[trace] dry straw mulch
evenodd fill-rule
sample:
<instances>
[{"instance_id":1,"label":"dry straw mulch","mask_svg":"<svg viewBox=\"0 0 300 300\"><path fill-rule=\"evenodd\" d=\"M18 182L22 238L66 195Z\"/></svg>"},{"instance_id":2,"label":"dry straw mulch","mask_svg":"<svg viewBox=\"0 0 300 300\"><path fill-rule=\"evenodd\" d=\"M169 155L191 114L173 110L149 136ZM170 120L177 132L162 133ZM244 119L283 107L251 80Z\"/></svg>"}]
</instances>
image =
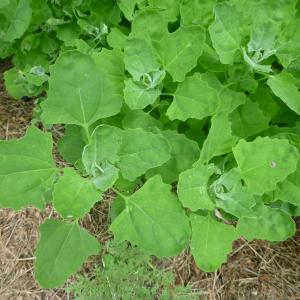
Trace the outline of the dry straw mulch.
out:
<instances>
[{"instance_id":1,"label":"dry straw mulch","mask_svg":"<svg viewBox=\"0 0 300 300\"><path fill-rule=\"evenodd\" d=\"M154 260L158 266L174 272L178 284L191 284L194 289L202 291L203 299L218 299L222 300L245 299L300 299L300 233L299 228L296 236L288 241L274 244L258 241L249 243L241 239L235 243L233 252L230 256L228 262L217 273L203 273L196 267L191 255L187 252L176 258L160 260ZM9 209L0 209L0 300L27 300L47 299L51 300L68 299L66 292L62 289L47 290L40 288L34 279L34 251L38 236L38 226L48 217L56 217L55 213L51 207L47 207L43 212L33 208L28 208L16 213ZM4 91L1 79L1 72L9 65L5 62L0 62L0 138L5 140L22 136L30 122L33 108L32 103L10 99ZM103 242L111 238L107 230L109 221L107 215L113 198L113 194L108 194L101 204L97 205L85 218L81 224L94 234ZM92 258L82 269L80 273L88 273L92 265L100 260L100 256ZM61 131L59 129L54 134L54 138Z\"/></svg>"}]
</instances>

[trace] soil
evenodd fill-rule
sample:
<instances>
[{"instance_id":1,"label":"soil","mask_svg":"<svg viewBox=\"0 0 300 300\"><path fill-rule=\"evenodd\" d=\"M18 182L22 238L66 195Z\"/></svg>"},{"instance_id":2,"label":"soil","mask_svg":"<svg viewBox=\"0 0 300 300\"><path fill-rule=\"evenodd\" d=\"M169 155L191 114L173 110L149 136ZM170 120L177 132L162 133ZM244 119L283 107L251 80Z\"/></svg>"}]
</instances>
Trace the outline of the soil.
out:
<instances>
[{"instance_id":1,"label":"soil","mask_svg":"<svg viewBox=\"0 0 300 300\"><path fill-rule=\"evenodd\" d=\"M229 258L227 263L222 266L218 272L212 273L201 272L196 266L191 255L187 252L176 258L153 261L158 266L174 272L178 284L191 284L195 290L202 290L203 299L233 300L238 299L300 299L300 221L298 220L298 230L295 237L285 242L271 244L260 241L248 242L242 239L235 242L233 251ZM34 250L39 235L38 227L46 218L56 216L55 211L49 206L42 212L33 208L27 208L19 212L15 212L9 209L0 209L0 300L29 300L45 299L50 300L69 299L64 289L41 289L35 281L33 272L34 264ZM5 140L22 136L29 124L32 117L33 106L32 102L11 99L4 90L2 78L3 71L10 67L9 62L3 60L0 64L0 139ZM115 195L108 193L102 203L97 205L82 221L82 225L104 242L112 238L107 230L109 221L107 217L110 205ZM101 257L94 257L82 267L81 273L88 273L92 265L98 262ZM53 133L54 139L61 131L57 127ZM58 164L64 163L57 156ZM72 277L67 284L73 281Z\"/></svg>"}]
</instances>

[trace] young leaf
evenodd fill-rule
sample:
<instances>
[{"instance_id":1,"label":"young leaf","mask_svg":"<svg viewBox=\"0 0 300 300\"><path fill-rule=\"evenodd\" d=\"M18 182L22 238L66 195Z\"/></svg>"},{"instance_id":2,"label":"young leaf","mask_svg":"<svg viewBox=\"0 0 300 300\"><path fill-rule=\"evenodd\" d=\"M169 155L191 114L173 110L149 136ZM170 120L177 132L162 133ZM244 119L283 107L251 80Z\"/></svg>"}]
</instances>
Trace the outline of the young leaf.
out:
<instances>
[{"instance_id":1,"label":"young leaf","mask_svg":"<svg viewBox=\"0 0 300 300\"><path fill-rule=\"evenodd\" d=\"M294 77L291 74L287 73L279 73L281 74L270 76L270 77L267 82L270 87L275 95L279 97L283 102L285 102L288 107L294 111L299 115L300 113L300 99L299 84L299 80Z\"/></svg>"},{"instance_id":2,"label":"young leaf","mask_svg":"<svg viewBox=\"0 0 300 300\"><path fill-rule=\"evenodd\" d=\"M191 251L196 263L203 271L208 272L213 272L217 270L227 259L227 255L231 252L232 248L232 244L234 240L238 238L236 230L233 226L224 224L215 220L211 215L201 216L194 214L190 216L192 229Z\"/></svg>"},{"instance_id":3,"label":"young leaf","mask_svg":"<svg viewBox=\"0 0 300 300\"><path fill-rule=\"evenodd\" d=\"M224 174L213 184L215 196L216 206L233 215L239 217L248 216L252 212L251 208L256 204L255 199L247 187L243 186L241 180L241 176L235 167L228 172Z\"/></svg>"},{"instance_id":4,"label":"young leaf","mask_svg":"<svg viewBox=\"0 0 300 300\"><path fill-rule=\"evenodd\" d=\"M124 99L127 105L133 110L142 109L149 105L154 103L157 99L159 96L161 92L161 87L159 88L146 88L148 87L141 85L143 84L136 83L130 78L126 80L125 79Z\"/></svg>"},{"instance_id":5,"label":"young leaf","mask_svg":"<svg viewBox=\"0 0 300 300\"><path fill-rule=\"evenodd\" d=\"M178 180L178 177L180 173L190 168L195 161L199 158L200 153L198 144L194 141L188 139L185 135L176 133L175 131L169 130L165 130L160 132L171 146L171 158L167 162L160 166L156 168L152 169L147 172L147 176L151 176L157 174L161 175L162 178L165 183L172 183Z\"/></svg>"},{"instance_id":6,"label":"young leaf","mask_svg":"<svg viewBox=\"0 0 300 300\"><path fill-rule=\"evenodd\" d=\"M167 116L172 120L177 119L184 121L189 118L195 118L200 120L208 116L211 116L218 112L231 112L246 101L246 98L244 94L230 90L221 84L213 73L195 73L193 76L187 77L184 82L179 84L174 94L174 99L167 112Z\"/></svg>"},{"instance_id":7,"label":"young leaf","mask_svg":"<svg viewBox=\"0 0 300 300\"><path fill-rule=\"evenodd\" d=\"M257 205L253 210L252 214L243 217L239 219L237 226L237 231L248 240L259 239L271 241L282 241L287 239L294 235L296 230L296 225L292 218L286 213L279 209L275 209L264 205Z\"/></svg>"},{"instance_id":8,"label":"young leaf","mask_svg":"<svg viewBox=\"0 0 300 300\"><path fill-rule=\"evenodd\" d=\"M95 175L95 177L91 178L91 180L95 187L99 190L103 192L107 191L107 190L113 186L119 177L119 169L117 168L113 165L107 162L103 162L100 166L101 170L99 170L98 174Z\"/></svg>"},{"instance_id":9,"label":"young leaf","mask_svg":"<svg viewBox=\"0 0 300 300\"><path fill-rule=\"evenodd\" d=\"M114 163L119 160L119 155L118 153L121 146L122 140L122 131L120 128L103 124L98 126L94 131L91 138L91 143L87 145L84 149L82 156L83 163L88 174L95 176L99 170L99 168L103 162L107 162Z\"/></svg>"},{"instance_id":10,"label":"young leaf","mask_svg":"<svg viewBox=\"0 0 300 300\"><path fill-rule=\"evenodd\" d=\"M50 70L51 74L49 82L49 86L48 99L42 105L43 112L42 119L49 124L55 124L60 123L80 125L86 127L99 119L117 114L120 110L122 103L122 90L123 84L121 55L116 51L103 50L100 54L95 55L94 59L90 56L76 51L72 51L64 53L60 56ZM105 69L102 63L105 60ZM101 69L97 66L101 64Z\"/></svg>"},{"instance_id":11,"label":"young leaf","mask_svg":"<svg viewBox=\"0 0 300 300\"><path fill-rule=\"evenodd\" d=\"M89 179L83 178L72 168L64 168L64 174L58 181L54 186L53 195L53 204L55 208L63 218L71 218L75 219L83 217L87 213L88 213L95 203L101 200L101 194L97 191L92 183Z\"/></svg>"},{"instance_id":12,"label":"young leaf","mask_svg":"<svg viewBox=\"0 0 300 300\"><path fill-rule=\"evenodd\" d=\"M45 203L44 195L52 187L57 171L55 164L52 157L52 139L51 134L45 133L34 127L29 127L24 137L18 140L0 141L0 202L1 206L19 209L25 206L33 205L42 209Z\"/></svg>"},{"instance_id":13,"label":"young leaf","mask_svg":"<svg viewBox=\"0 0 300 300\"><path fill-rule=\"evenodd\" d=\"M223 2L216 5L214 9L215 19L213 23L209 27L209 31L212 42L215 49L220 57L220 61L224 64L233 64L235 60L237 52L241 48L241 44L243 35L243 30L242 32L243 25L241 21L241 16L233 6L227 2Z\"/></svg>"},{"instance_id":14,"label":"young leaf","mask_svg":"<svg viewBox=\"0 0 300 300\"><path fill-rule=\"evenodd\" d=\"M155 55L154 49L153 49L151 43L144 39L131 38L126 41L124 52L124 61L126 70L131 74L134 80L138 82L144 74L148 74L152 72L158 71L160 69L160 65Z\"/></svg>"},{"instance_id":15,"label":"young leaf","mask_svg":"<svg viewBox=\"0 0 300 300\"><path fill-rule=\"evenodd\" d=\"M96 239L83 229L76 223L68 223L58 220L52 219L48 219L40 227L40 232L41 236L35 253L36 257L35 268L35 277L42 287L47 288L53 288L64 284L67 279L73 274L80 269L81 265L90 255L94 255L98 253L100 249L100 245Z\"/></svg>"},{"instance_id":16,"label":"young leaf","mask_svg":"<svg viewBox=\"0 0 300 300\"><path fill-rule=\"evenodd\" d=\"M115 239L118 243L127 240L150 253L160 257L165 256L170 256L179 254L188 244L190 236L190 231L188 219L175 194L170 191L172 187L163 183L159 175L149 179L142 188L130 196L125 198L126 203L126 207L119 216L115 219L110 228L114 235Z\"/></svg>"},{"instance_id":17,"label":"young leaf","mask_svg":"<svg viewBox=\"0 0 300 300\"><path fill-rule=\"evenodd\" d=\"M234 147L232 151L238 164L238 168L242 178L253 195L261 195L275 189L278 183L283 181L292 173L296 170L299 157L299 151L286 140L281 139L272 139L268 137L263 138L259 137L251 142L247 142L244 140L240 140L237 146Z\"/></svg>"},{"instance_id":18,"label":"young leaf","mask_svg":"<svg viewBox=\"0 0 300 300\"><path fill-rule=\"evenodd\" d=\"M177 189L179 199L184 207L191 209L192 211L196 211L200 209L205 209L210 210L214 209L215 205L209 195L208 188L208 182L210 178L215 172L216 168L213 164L205 165L200 163L196 163L194 167L190 169L185 171L180 174Z\"/></svg>"},{"instance_id":19,"label":"young leaf","mask_svg":"<svg viewBox=\"0 0 300 300\"><path fill-rule=\"evenodd\" d=\"M120 159L117 164L121 171L122 176L126 179L131 181L143 174L148 170L162 165L166 162L171 158L170 154L171 150L168 142L162 135L144 131L143 129L139 128L135 129L128 129L124 130L122 144L119 153Z\"/></svg>"}]
</instances>

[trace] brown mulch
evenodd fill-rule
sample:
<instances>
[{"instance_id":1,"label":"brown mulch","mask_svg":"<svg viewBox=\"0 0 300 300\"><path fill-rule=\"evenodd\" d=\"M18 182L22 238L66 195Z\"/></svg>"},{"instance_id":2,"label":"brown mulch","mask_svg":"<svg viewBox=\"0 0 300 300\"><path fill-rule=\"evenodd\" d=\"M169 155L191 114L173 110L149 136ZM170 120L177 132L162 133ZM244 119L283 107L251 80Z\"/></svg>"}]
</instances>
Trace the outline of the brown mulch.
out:
<instances>
[{"instance_id":1,"label":"brown mulch","mask_svg":"<svg viewBox=\"0 0 300 300\"><path fill-rule=\"evenodd\" d=\"M203 273L196 267L192 257L187 252L176 258L160 260L155 263L159 266L174 272L178 284L191 284L195 290L202 290L203 299L218 299L222 300L247 299L300 299L300 224L298 220L298 230L295 237L285 242L273 244L259 241L249 243L241 239L235 242L233 252L230 256L228 262L217 273ZM56 216L52 208L48 207L42 212L33 208L28 208L16 213L9 209L0 209L0 300L31 300L44 299L51 300L68 299L66 292L62 289L45 290L39 287L34 278L33 270L34 266L34 251L38 236L38 227L46 218ZM5 140L22 136L31 120L33 106L31 102L17 101L9 98L3 89L1 73L10 65L6 62L0 62L0 139ZM86 216L82 223L86 228L103 242L111 238L107 230L108 222L108 212L113 198L113 194L108 194L101 204L97 204L90 214ZM94 257L84 266L81 272L88 273L93 263L98 261L100 257Z\"/></svg>"}]
</instances>

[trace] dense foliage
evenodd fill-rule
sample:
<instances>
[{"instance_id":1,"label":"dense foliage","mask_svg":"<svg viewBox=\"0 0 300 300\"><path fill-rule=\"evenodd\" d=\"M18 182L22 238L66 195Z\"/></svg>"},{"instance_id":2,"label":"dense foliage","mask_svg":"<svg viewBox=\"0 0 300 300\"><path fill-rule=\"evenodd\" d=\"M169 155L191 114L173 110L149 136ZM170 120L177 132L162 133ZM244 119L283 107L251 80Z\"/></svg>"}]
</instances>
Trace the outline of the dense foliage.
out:
<instances>
[{"instance_id":1,"label":"dense foliage","mask_svg":"<svg viewBox=\"0 0 300 300\"><path fill-rule=\"evenodd\" d=\"M200 269L210 272L214 271L224 263L232 248L232 242L242 236L248 240L259 239L282 241L294 235L296 226L292 217L300 214L300 168L299 164L300 132L300 10L300 2L296 0L231 0L227 1L207 0L86 0L1 0L0 5L0 58L10 57L15 66L4 74L7 93L16 98L32 98L36 105L33 124L22 139L0 142L0 206L18 209L28 206L44 207L50 201L62 218L47 220L40 228L41 237L37 247L35 269L37 279L43 287L53 287L63 284L68 277L79 269L88 256L99 253L100 243L79 225L78 221L98 202L105 191L113 189L117 195L112 207L112 223L110 227L116 242L127 241L158 257L179 255L188 246ZM70 167L62 169L55 164L53 157L53 143L49 128L56 124L65 124L65 136L58 141L58 150ZM44 124L42 131L33 125Z\"/></svg>"}]
</instances>

